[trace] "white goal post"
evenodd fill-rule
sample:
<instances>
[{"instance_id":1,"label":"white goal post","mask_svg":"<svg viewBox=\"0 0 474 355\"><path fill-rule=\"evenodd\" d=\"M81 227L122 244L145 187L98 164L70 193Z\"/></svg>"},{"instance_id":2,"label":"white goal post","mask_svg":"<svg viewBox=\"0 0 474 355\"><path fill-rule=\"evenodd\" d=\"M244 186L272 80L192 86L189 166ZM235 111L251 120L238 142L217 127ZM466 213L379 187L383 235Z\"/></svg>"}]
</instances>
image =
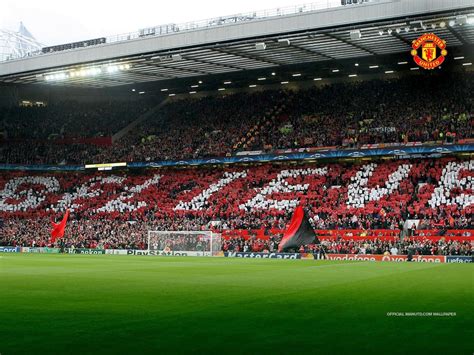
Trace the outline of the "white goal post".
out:
<instances>
[{"instance_id":1,"label":"white goal post","mask_svg":"<svg viewBox=\"0 0 474 355\"><path fill-rule=\"evenodd\" d=\"M221 250L221 234L210 231L148 231L148 237L147 242L149 254L177 255L200 256L216 256Z\"/></svg>"}]
</instances>

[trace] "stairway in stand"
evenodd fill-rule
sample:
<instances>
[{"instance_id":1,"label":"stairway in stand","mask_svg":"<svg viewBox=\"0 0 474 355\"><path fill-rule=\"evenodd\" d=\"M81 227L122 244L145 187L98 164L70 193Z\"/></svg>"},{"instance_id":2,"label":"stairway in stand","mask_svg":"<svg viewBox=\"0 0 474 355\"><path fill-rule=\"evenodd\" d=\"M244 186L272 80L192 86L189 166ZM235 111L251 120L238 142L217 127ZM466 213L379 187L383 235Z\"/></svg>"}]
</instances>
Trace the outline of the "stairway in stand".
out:
<instances>
[{"instance_id":1,"label":"stairway in stand","mask_svg":"<svg viewBox=\"0 0 474 355\"><path fill-rule=\"evenodd\" d=\"M280 102L275 105L272 109L268 110L258 122L243 136L239 140L233 147L233 154L239 151L254 150L259 150L263 149L263 146L259 147L254 147L261 133L268 127L274 125L284 111L288 103L291 99L291 93Z\"/></svg>"}]
</instances>

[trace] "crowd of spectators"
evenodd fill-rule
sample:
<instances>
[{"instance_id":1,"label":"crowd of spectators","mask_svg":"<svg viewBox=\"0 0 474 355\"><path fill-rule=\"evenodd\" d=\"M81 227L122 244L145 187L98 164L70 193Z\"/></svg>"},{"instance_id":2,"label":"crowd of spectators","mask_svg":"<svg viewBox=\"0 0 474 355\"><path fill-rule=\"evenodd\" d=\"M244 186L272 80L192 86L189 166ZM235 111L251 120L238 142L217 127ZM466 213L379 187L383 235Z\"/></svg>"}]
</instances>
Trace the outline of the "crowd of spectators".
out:
<instances>
[{"instance_id":1,"label":"crowd of spectators","mask_svg":"<svg viewBox=\"0 0 474 355\"><path fill-rule=\"evenodd\" d=\"M40 164L66 165L64 164L79 165L95 162L93 157L101 153L105 149L93 144L85 144L77 143L61 144L51 141L17 141L0 145L0 163L15 164L24 164L31 165Z\"/></svg>"},{"instance_id":2,"label":"crowd of spectators","mask_svg":"<svg viewBox=\"0 0 474 355\"><path fill-rule=\"evenodd\" d=\"M135 101L111 101L86 102L66 101L38 106L31 105L27 106L16 106L0 109L0 132L4 132L10 140L48 140L62 138L78 138L107 137L112 135L141 115L151 107L152 102L143 100Z\"/></svg>"},{"instance_id":3,"label":"crowd of spectators","mask_svg":"<svg viewBox=\"0 0 474 355\"><path fill-rule=\"evenodd\" d=\"M471 244L452 240L431 241L417 231L436 230L439 236L449 229L473 230L473 160L444 158L376 162L288 165L258 165L250 167L147 171L131 173L118 172L114 175L60 173L45 178L43 173L27 180L26 173L5 172L0 177L0 245L47 246L50 238L50 218L59 216L67 206L72 209L67 231L66 246L95 248L145 249L148 230L209 230L216 220L218 230L285 229L296 204L305 206L315 230L355 229L360 230L405 230L408 237L397 241L328 239L323 244L328 253L405 254L411 249L422 255L471 255ZM472 74L449 81L449 88L434 76L418 81L411 78L388 81L372 81L336 84L294 92L266 91L171 101L110 147L75 142L77 138L109 137L158 104L150 101L93 103L64 102L43 107L17 107L0 110L0 131L4 140L0 146L0 163L43 164L76 164L118 161L148 161L230 155L237 148L263 150L324 146L353 147L366 144L438 141L450 142L473 137L473 85ZM256 251L276 251L280 236L272 236L269 240L236 238L223 242L223 250ZM320 252L321 245L308 245L301 251ZM186 247L191 241L185 238L174 247ZM166 240L157 247L173 247L172 242ZM277 107L283 108L276 116L272 114ZM417 221L407 227L407 221Z\"/></svg>"},{"instance_id":4,"label":"crowd of spectators","mask_svg":"<svg viewBox=\"0 0 474 355\"><path fill-rule=\"evenodd\" d=\"M203 157L213 157L231 155L233 147L250 128L270 113L274 107L286 97L287 93L280 91L264 91L255 93L240 93L223 96L210 96L197 99L185 99L172 102L163 107L156 115L142 123L137 129L113 146L102 159L117 159L127 161L145 161L179 159Z\"/></svg>"},{"instance_id":5,"label":"crowd of spectators","mask_svg":"<svg viewBox=\"0 0 474 355\"><path fill-rule=\"evenodd\" d=\"M155 171L100 173L5 173L0 176L0 212L12 217L36 217L56 215L70 205L77 218L97 218L145 220L178 216L182 219L199 219L199 224L204 225L214 220L221 221L225 229L284 228L298 202L306 207L317 229L399 229L404 220L419 220L418 230L441 226L449 228L465 228L472 224L471 206L472 202L472 173L474 161L451 158L436 159L383 161L378 163L362 164L339 163L320 165L316 170L311 164L293 165L267 165L231 168L166 169Z\"/></svg>"},{"instance_id":6,"label":"crowd of spectators","mask_svg":"<svg viewBox=\"0 0 474 355\"><path fill-rule=\"evenodd\" d=\"M55 245L61 244L65 247L108 249L147 249L148 230L200 230L202 226L198 225L198 221L179 223L169 220L152 221L148 222L138 221L128 221L112 220L104 218L99 220L83 219L71 219L68 223L65 238L57 241ZM5 220L0 229L0 245L17 246L43 247L50 246L51 221L47 218L32 219L10 218ZM171 237L160 241L156 247L170 248L172 250L186 250L178 248L189 245L191 237L171 241ZM208 247L209 241L199 240L201 247Z\"/></svg>"},{"instance_id":7,"label":"crowd of spectators","mask_svg":"<svg viewBox=\"0 0 474 355\"><path fill-rule=\"evenodd\" d=\"M93 137L109 137L154 106L148 101L130 102L124 103L90 104L78 107L75 103L58 105L51 107L23 107L0 111L0 118L3 114L3 130L9 139L0 148L0 162L31 164L82 164L92 162L165 160L230 155L234 146L249 129L272 112L272 109L289 94L282 91L266 91L257 93L240 93L224 96L212 96L195 99L186 99L170 102L109 147L90 144L71 142L65 145L64 138ZM66 116L65 120L60 117L61 108ZM22 116L29 117L25 121Z\"/></svg>"},{"instance_id":8,"label":"crowd of spectators","mask_svg":"<svg viewBox=\"0 0 474 355\"><path fill-rule=\"evenodd\" d=\"M176 100L172 100L112 145L103 147L74 142L56 144L57 139L85 137L109 137L160 102L151 101L91 103L63 102L42 107L17 107L0 110L0 132L9 139L0 146L0 163L40 164L80 164L92 162L129 161L151 161L232 155L238 150L268 150L308 147L332 146L349 148L378 143L399 143L437 141L450 143L473 137L474 110L473 105L473 74L466 74L461 77L450 78L448 90L445 82L436 76L416 80L410 77L395 80L340 83L296 91L279 91L271 90Z\"/></svg>"},{"instance_id":9,"label":"crowd of spectators","mask_svg":"<svg viewBox=\"0 0 474 355\"><path fill-rule=\"evenodd\" d=\"M406 237L402 239L397 237L390 241L379 239L322 239L320 244L308 244L293 251L304 253L322 253L321 248L325 253L344 254L376 254L407 255L411 250L414 255L473 255L474 247L472 241L462 241L442 239L436 241L425 238L414 238ZM105 220L75 220L71 221L65 238L56 242L54 246L61 246L67 248L118 249L147 249L147 238L149 230L164 230L168 227L167 223L154 221L149 223L127 221ZM50 239L50 225L48 219L7 219L1 229L0 245L38 247L51 246ZM228 239L222 239L221 250L225 252L276 252L282 235L276 235L266 239L260 239L253 237L246 239L239 237ZM154 238L150 249L176 251L196 251L209 250L209 240L194 236L185 235L171 236L167 235ZM189 223L186 227L181 226L182 231L191 228L198 230L203 227Z\"/></svg>"},{"instance_id":10,"label":"crowd of spectators","mask_svg":"<svg viewBox=\"0 0 474 355\"><path fill-rule=\"evenodd\" d=\"M141 100L135 101L80 102L70 101L49 104L45 106L24 106L5 108L0 109L0 163L35 164L82 164L93 162L96 156L102 153L107 145L111 144L113 135L146 112L155 104L151 101ZM96 138L109 138L105 143Z\"/></svg>"},{"instance_id":11,"label":"crowd of spectators","mask_svg":"<svg viewBox=\"0 0 474 355\"><path fill-rule=\"evenodd\" d=\"M472 74L462 77L450 79L448 91L445 81L437 77L429 77L422 80L414 80L410 78L386 81L371 81L334 84L300 91L293 94L279 121L272 125L270 129L263 130L253 142L252 148L257 149L265 148L273 149L327 146L354 147L366 144L438 141L453 142L459 139L473 137L474 111L474 87Z\"/></svg>"},{"instance_id":12,"label":"crowd of spectators","mask_svg":"<svg viewBox=\"0 0 474 355\"><path fill-rule=\"evenodd\" d=\"M312 244L304 245L294 250L294 252L319 254L324 256L324 253L335 254L344 254L407 255L411 253L414 255L444 255L471 256L474 252L474 245L469 241L443 240L435 241L424 238L420 239L407 238L403 239L396 238L396 240L390 241L386 241L379 239L345 240L344 239L322 240L317 244ZM227 252L261 252L266 253L277 252L281 237L272 237L267 240L236 238L225 240L222 243L222 251Z\"/></svg>"},{"instance_id":13,"label":"crowd of spectators","mask_svg":"<svg viewBox=\"0 0 474 355\"><path fill-rule=\"evenodd\" d=\"M0 175L0 217L4 220L0 232L0 241L3 245L35 243L40 246L49 243L50 218L60 218L66 208L70 208L71 214L67 230L67 241L79 247L137 248L146 244L147 230L208 230L213 227L222 230L285 229L297 204L305 207L311 222L316 230L401 230L408 236L451 236L445 230L465 230L468 236L474 229L472 214L472 182L473 160L446 157L439 159L418 159L351 164L347 163L290 165L267 165L228 168L162 169L154 171L99 173L39 173L11 172Z\"/></svg>"}]
</instances>

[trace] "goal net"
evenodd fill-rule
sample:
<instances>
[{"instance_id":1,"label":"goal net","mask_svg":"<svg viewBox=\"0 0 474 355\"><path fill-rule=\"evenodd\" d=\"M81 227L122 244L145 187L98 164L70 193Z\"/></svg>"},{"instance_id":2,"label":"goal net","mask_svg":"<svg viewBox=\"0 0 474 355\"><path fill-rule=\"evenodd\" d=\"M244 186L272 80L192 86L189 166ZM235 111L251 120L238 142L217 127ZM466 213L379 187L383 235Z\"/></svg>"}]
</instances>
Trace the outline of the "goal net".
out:
<instances>
[{"instance_id":1,"label":"goal net","mask_svg":"<svg viewBox=\"0 0 474 355\"><path fill-rule=\"evenodd\" d=\"M150 254L161 255L177 255L200 256L215 256L221 251L221 238L220 234L209 231L148 231L148 250Z\"/></svg>"}]
</instances>

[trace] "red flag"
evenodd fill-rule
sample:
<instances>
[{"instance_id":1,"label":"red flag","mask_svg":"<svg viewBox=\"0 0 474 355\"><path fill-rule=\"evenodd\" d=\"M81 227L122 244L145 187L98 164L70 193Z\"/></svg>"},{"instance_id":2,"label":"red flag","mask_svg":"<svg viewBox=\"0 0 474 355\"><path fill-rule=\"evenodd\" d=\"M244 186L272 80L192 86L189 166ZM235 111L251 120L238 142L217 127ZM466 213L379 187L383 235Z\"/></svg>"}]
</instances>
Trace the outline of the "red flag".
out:
<instances>
[{"instance_id":1,"label":"red flag","mask_svg":"<svg viewBox=\"0 0 474 355\"><path fill-rule=\"evenodd\" d=\"M51 237L50 242L53 243L57 240L55 239L62 238L64 235L65 229L68 217L70 212L68 208L61 222L57 223L52 222L52 226Z\"/></svg>"}]
</instances>

